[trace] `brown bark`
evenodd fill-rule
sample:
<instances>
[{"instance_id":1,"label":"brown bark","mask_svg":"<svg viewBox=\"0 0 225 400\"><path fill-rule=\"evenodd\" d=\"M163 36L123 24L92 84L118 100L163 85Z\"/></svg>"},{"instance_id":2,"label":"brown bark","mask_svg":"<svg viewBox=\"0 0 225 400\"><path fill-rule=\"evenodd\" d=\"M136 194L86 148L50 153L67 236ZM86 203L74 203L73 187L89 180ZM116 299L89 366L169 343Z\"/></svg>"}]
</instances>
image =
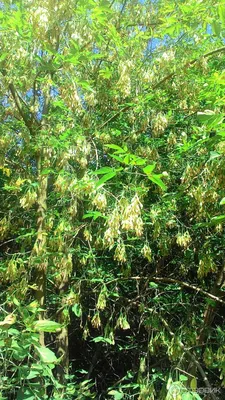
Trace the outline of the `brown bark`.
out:
<instances>
[{"instance_id":1,"label":"brown bark","mask_svg":"<svg viewBox=\"0 0 225 400\"><path fill-rule=\"evenodd\" d=\"M216 311L218 307L218 303L213 304L215 305L208 304L205 310L204 314L204 318L202 327L200 331L200 333L197 340L199 345L201 345L205 340L208 328L210 328L214 320ZM222 291L221 293L221 288L224 282L225 276L225 267L223 266L219 271L217 275L217 277L213 287L211 291L211 294L221 299L222 301L223 293Z\"/></svg>"},{"instance_id":2,"label":"brown bark","mask_svg":"<svg viewBox=\"0 0 225 400\"><path fill-rule=\"evenodd\" d=\"M69 345L68 332L67 323L68 325L67 315L64 314L64 312L66 305L65 293L67 292L69 283L69 279L67 274L62 274L62 280L58 287L59 291L59 296L62 300L59 309L57 313L57 321L63 326L61 330L57 335L56 340L56 353L58 358L60 358L60 363L56 367L56 376L58 380L62 385L66 384L65 374L66 376L69 371ZM62 388L61 393L62 399L64 394L64 388Z\"/></svg>"},{"instance_id":3,"label":"brown bark","mask_svg":"<svg viewBox=\"0 0 225 400\"><path fill-rule=\"evenodd\" d=\"M36 286L35 297L39 305L43 310L45 306L46 288L46 278L47 266L46 245L47 233L46 235L45 225L47 206L47 191L48 177L41 174L42 170L42 157L39 153L38 160L38 182L39 186L38 190L37 203L38 207L37 214L37 238L33 249L33 253L36 258L36 271L35 282ZM44 332L40 332L40 344L44 347ZM39 312L39 319L44 319L44 311Z\"/></svg>"},{"instance_id":4,"label":"brown bark","mask_svg":"<svg viewBox=\"0 0 225 400\"><path fill-rule=\"evenodd\" d=\"M65 304L65 300L63 298L62 300L62 306L59 311L58 314L58 322L63 325L64 325L58 335L56 339L57 355L60 359L60 361L59 365L57 365L56 371L57 379L58 379L60 383L64 384L66 380L65 379L65 375L68 374L69 368L69 347L68 334L67 321L65 316L63 312ZM60 294L63 295L65 291L65 287L62 287L64 288L60 290Z\"/></svg>"},{"instance_id":5,"label":"brown bark","mask_svg":"<svg viewBox=\"0 0 225 400\"><path fill-rule=\"evenodd\" d=\"M199 335L197 339L197 345L202 346L207 339L207 334L210 327L211 327L215 317L216 311L218 307L219 303L217 302L216 301L214 305L210 304L207 304L204 314L203 322ZM224 279L225 267L222 267L219 271L215 282L211 291L211 295L221 299L222 301L222 297L220 289L224 281ZM195 376L197 375L197 369L201 372L199 368L201 367L199 363L198 364L190 357L191 358L191 362L187 368L188 372ZM204 382L206 379L206 377L204 377Z\"/></svg>"}]
</instances>

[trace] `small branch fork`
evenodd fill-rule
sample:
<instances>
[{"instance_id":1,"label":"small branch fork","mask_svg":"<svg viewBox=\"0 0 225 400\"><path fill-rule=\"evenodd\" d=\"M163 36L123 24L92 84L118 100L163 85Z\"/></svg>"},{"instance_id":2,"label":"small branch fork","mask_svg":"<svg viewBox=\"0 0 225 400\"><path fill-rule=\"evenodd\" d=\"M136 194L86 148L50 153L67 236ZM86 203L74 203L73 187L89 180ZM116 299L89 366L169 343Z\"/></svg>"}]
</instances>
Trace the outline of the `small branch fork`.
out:
<instances>
[{"instance_id":1,"label":"small branch fork","mask_svg":"<svg viewBox=\"0 0 225 400\"><path fill-rule=\"evenodd\" d=\"M14 84L12 82L8 84L8 88L11 95L14 101L14 102L19 114L28 130L29 130L32 135L34 127L33 122L33 119L38 126L39 124L39 123L34 116L33 114L31 119L29 116L29 112L31 114L29 107L29 106L26 102L21 96L16 89ZM6 78L7 75L5 70L1 70L2 75ZM24 111L22 104L22 102L27 109L28 113L24 112Z\"/></svg>"}]
</instances>

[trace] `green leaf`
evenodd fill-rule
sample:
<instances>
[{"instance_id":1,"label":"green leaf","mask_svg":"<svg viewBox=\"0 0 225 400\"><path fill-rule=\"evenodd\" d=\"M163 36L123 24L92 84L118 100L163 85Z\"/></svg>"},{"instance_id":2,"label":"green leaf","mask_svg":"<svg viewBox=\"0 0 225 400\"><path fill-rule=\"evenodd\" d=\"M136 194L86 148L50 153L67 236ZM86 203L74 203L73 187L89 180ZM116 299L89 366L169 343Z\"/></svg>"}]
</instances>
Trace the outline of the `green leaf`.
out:
<instances>
[{"instance_id":1,"label":"green leaf","mask_svg":"<svg viewBox=\"0 0 225 400\"><path fill-rule=\"evenodd\" d=\"M82 309L80 304L78 303L77 303L72 306L72 310L77 317L80 318L82 314Z\"/></svg>"},{"instance_id":2,"label":"green leaf","mask_svg":"<svg viewBox=\"0 0 225 400\"><path fill-rule=\"evenodd\" d=\"M101 336L97 336L99 337L94 338L92 341L96 343L102 342L104 343L111 344L111 345L115 343L113 342L109 338L105 338Z\"/></svg>"},{"instance_id":3,"label":"green leaf","mask_svg":"<svg viewBox=\"0 0 225 400\"><path fill-rule=\"evenodd\" d=\"M114 400L119 400L123 398L124 397L124 393L123 393L120 391L114 390L112 390L108 392L108 394L114 396Z\"/></svg>"},{"instance_id":4,"label":"green leaf","mask_svg":"<svg viewBox=\"0 0 225 400\"><path fill-rule=\"evenodd\" d=\"M149 287L154 288L158 288L158 284L154 282L150 282L149 285Z\"/></svg>"},{"instance_id":5,"label":"green leaf","mask_svg":"<svg viewBox=\"0 0 225 400\"><path fill-rule=\"evenodd\" d=\"M152 173L155 168L156 164L154 163L155 164L147 165L144 169L143 167L143 171L151 181L155 183L163 190L167 190L167 187L161 179L162 174L152 174Z\"/></svg>"},{"instance_id":6,"label":"green leaf","mask_svg":"<svg viewBox=\"0 0 225 400\"><path fill-rule=\"evenodd\" d=\"M62 326L62 325L54 321L46 320L39 320L34 322L34 330L40 332L55 332L63 327Z\"/></svg>"},{"instance_id":7,"label":"green leaf","mask_svg":"<svg viewBox=\"0 0 225 400\"><path fill-rule=\"evenodd\" d=\"M18 330L14 328L10 328L9 330L8 328L8 335L15 336L21 335L19 334L22 333Z\"/></svg>"},{"instance_id":8,"label":"green leaf","mask_svg":"<svg viewBox=\"0 0 225 400\"><path fill-rule=\"evenodd\" d=\"M130 154L128 154L124 157L123 162L124 163L128 165L132 164L131 163L131 158Z\"/></svg>"},{"instance_id":9,"label":"green leaf","mask_svg":"<svg viewBox=\"0 0 225 400\"><path fill-rule=\"evenodd\" d=\"M220 216L216 216L212 218L211 219L211 224L219 224L225 222L225 215L218 215Z\"/></svg>"},{"instance_id":10,"label":"green leaf","mask_svg":"<svg viewBox=\"0 0 225 400\"><path fill-rule=\"evenodd\" d=\"M47 175L53 173L55 173L54 169L50 168L47 168L42 170L41 175Z\"/></svg>"},{"instance_id":11,"label":"green leaf","mask_svg":"<svg viewBox=\"0 0 225 400\"><path fill-rule=\"evenodd\" d=\"M225 197L223 197L220 202L219 205L225 205Z\"/></svg>"},{"instance_id":12,"label":"green leaf","mask_svg":"<svg viewBox=\"0 0 225 400\"><path fill-rule=\"evenodd\" d=\"M186 392L182 394L182 400L193 400L193 395L191 393L187 392Z\"/></svg>"},{"instance_id":13,"label":"green leaf","mask_svg":"<svg viewBox=\"0 0 225 400\"><path fill-rule=\"evenodd\" d=\"M182 374L179 376L179 380L182 382L187 381L188 380L187 376L186 376Z\"/></svg>"},{"instance_id":14,"label":"green leaf","mask_svg":"<svg viewBox=\"0 0 225 400\"><path fill-rule=\"evenodd\" d=\"M216 135L216 136L225 137L225 131L221 130L222 131L218 131Z\"/></svg>"},{"instance_id":15,"label":"green leaf","mask_svg":"<svg viewBox=\"0 0 225 400\"><path fill-rule=\"evenodd\" d=\"M225 24L225 6L223 5L219 5L218 8L218 12L220 20L224 26Z\"/></svg>"},{"instance_id":16,"label":"green leaf","mask_svg":"<svg viewBox=\"0 0 225 400\"><path fill-rule=\"evenodd\" d=\"M117 145L113 144L108 144L104 146L107 147L111 149L118 150L114 153L120 154L121 153L125 153L126 151L124 149Z\"/></svg>"},{"instance_id":17,"label":"green leaf","mask_svg":"<svg viewBox=\"0 0 225 400\"><path fill-rule=\"evenodd\" d=\"M35 346L36 349L40 357L41 361L43 361L45 363L54 364L58 361L56 356L55 355L53 351L46 347L40 346L42 347L39 347Z\"/></svg>"},{"instance_id":18,"label":"green leaf","mask_svg":"<svg viewBox=\"0 0 225 400\"><path fill-rule=\"evenodd\" d=\"M106 69L102 69L99 71L99 75L103 77L105 79L110 79L112 75L113 72L108 68L104 68Z\"/></svg>"},{"instance_id":19,"label":"green leaf","mask_svg":"<svg viewBox=\"0 0 225 400\"><path fill-rule=\"evenodd\" d=\"M197 392L194 392L193 394L193 398L198 400L202 400L202 399Z\"/></svg>"},{"instance_id":20,"label":"green leaf","mask_svg":"<svg viewBox=\"0 0 225 400\"><path fill-rule=\"evenodd\" d=\"M154 163L155 164L147 165L144 169L143 167L143 172L148 175L149 174L151 174L155 168L156 164Z\"/></svg>"},{"instance_id":21,"label":"green leaf","mask_svg":"<svg viewBox=\"0 0 225 400\"><path fill-rule=\"evenodd\" d=\"M116 174L116 172L111 172L106 174L95 184L96 188L97 188L101 186L107 181L113 178Z\"/></svg>"},{"instance_id":22,"label":"green leaf","mask_svg":"<svg viewBox=\"0 0 225 400\"><path fill-rule=\"evenodd\" d=\"M193 228L195 229L204 227L208 227L224 223L225 221L225 215L221 215L213 217L212 216L211 220L212 221L200 223L194 225Z\"/></svg>"},{"instance_id":23,"label":"green leaf","mask_svg":"<svg viewBox=\"0 0 225 400\"><path fill-rule=\"evenodd\" d=\"M83 369L80 369L75 371L78 372L82 374L88 374L88 371Z\"/></svg>"},{"instance_id":24,"label":"green leaf","mask_svg":"<svg viewBox=\"0 0 225 400\"><path fill-rule=\"evenodd\" d=\"M20 400L32 400L36 399L36 397L31 389L27 388L22 388L18 391L17 396L17 398L15 399Z\"/></svg>"},{"instance_id":25,"label":"green leaf","mask_svg":"<svg viewBox=\"0 0 225 400\"><path fill-rule=\"evenodd\" d=\"M29 373L26 377L27 380L31 380L41 375L43 371L38 368L35 369L35 365L33 368L31 366Z\"/></svg>"},{"instance_id":26,"label":"green leaf","mask_svg":"<svg viewBox=\"0 0 225 400\"><path fill-rule=\"evenodd\" d=\"M212 29L214 33L217 37L220 37L221 31L221 26L219 22L215 21L213 21L211 25L212 27Z\"/></svg>"},{"instance_id":27,"label":"green leaf","mask_svg":"<svg viewBox=\"0 0 225 400\"><path fill-rule=\"evenodd\" d=\"M192 391L196 391L197 387L197 380L194 376L191 380L190 385L190 387Z\"/></svg>"},{"instance_id":28,"label":"green leaf","mask_svg":"<svg viewBox=\"0 0 225 400\"><path fill-rule=\"evenodd\" d=\"M0 57L0 63L2 60L3 62L6 57L7 57L8 53L6 52L4 53L2 53Z\"/></svg>"},{"instance_id":29,"label":"green leaf","mask_svg":"<svg viewBox=\"0 0 225 400\"><path fill-rule=\"evenodd\" d=\"M215 151L211 151L210 154L210 156L209 161L210 161L216 158L221 157L221 153L220 155L219 153Z\"/></svg>"},{"instance_id":30,"label":"green leaf","mask_svg":"<svg viewBox=\"0 0 225 400\"><path fill-rule=\"evenodd\" d=\"M153 175L149 175L148 178L153 182L157 184L161 189L165 191L166 189L167 191L167 187L161 179L160 176L162 175L158 175L154 174Z\"/></svg>"},{"instance_id":31,"label":"green leaf","mask_svg":"<svg viewBox=\"0 0 225 400\"><path fill-rule=\"evenodd\" d=\"M146 164L146 160L139 157L137 157L133 155L131 155L131 160L130 164L132 165L136 165L140 166Z\"/></svg>"},{"instance_id":32,"label":"green leaf","mask_svg":"<svg viewBox=\"0 0 225 400\"><path fill-rule=\"evenodd\" d=\"M120 157L115 154L110 154L110 158L111 157L122 163L124 163L124 158Z\"/></svg>"},{"instance_id":33,"label":"green leaf","mask_svg":"<svg viewBox=\"0 0 225 400\"><path fill-rule=\"evenodd\" d=\"M16 297L13 298L13 302L18 308L20 305L20 304Z\"/></svg>"},{"instance_id":34,"label":"green leaf","mask_svg":"<svg viewBox=\"0 0 225 400\"><path fill-rule=\"evenodd\" d=\"M114 169L110 167L103 167L98 170L93 172L94 175L99 174L105 174L109 173L114 172Z\"/></svg>"},{"instance_id":35,"label":"green leaf","mask_svg":"<svg viewBox=\"0 0 225 400\"><path fill-rule=\"evenodd\" d=\"M224 115L222 114L214 114L214 112L210 110L206 110L205 112L198 112L197 114L197 118L200 122L204 124L210 129L217 127L217 125L218 125L222 123L224 119Z\"/></svg>"},{"instance_id":36,"label":"green leaf","mask_svg":"<svg viewBox=\"0 0 225 400\"><path fill-rule=\"evenodd\" d=\"M215 308L215 307L217 303L216 301L210 298L206 298L205 300L207 304L208 304L214 308Z\"/></svg>"},{"instance_id":37,"label":"green leaf","mask_svg":"<svg viewBox=\"0 0 225 400\"><path fill-rule=\"evenodd\" d=\"M107 218L104 216L103 216L101 212L97 211L91 211L83 215L83 219L92 218L95 220L99 217Z\"/></svg>"},{"instance_id":38,"label":"green leaf","mask_svg":"<svg viewBox=\"0 0 225 400\"><path fill-rule=\"evenodd\" d=\"M24 360L25 358L29 356L29 346L24 347L20 345L17 341L13 341L11 347L13 350L13 358L20 361Z\"/></svg>"}]
</instances>

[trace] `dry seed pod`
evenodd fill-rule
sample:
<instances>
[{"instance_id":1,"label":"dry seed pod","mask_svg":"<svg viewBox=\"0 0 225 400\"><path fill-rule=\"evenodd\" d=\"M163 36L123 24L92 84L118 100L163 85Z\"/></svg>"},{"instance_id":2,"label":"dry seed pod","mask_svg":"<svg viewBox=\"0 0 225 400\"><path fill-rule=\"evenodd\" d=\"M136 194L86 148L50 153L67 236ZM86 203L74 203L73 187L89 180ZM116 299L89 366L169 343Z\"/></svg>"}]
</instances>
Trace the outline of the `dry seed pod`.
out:
<instances>
[{"instance_id":1,"label":"dry seed pod","mask_svg":"<svg viewBox=\"0 0 225 400\"><path fill-rule=\"evenodd\" d=\"M99 328L101 327L101 321L99 313L97 312L93 317L91 321L91 323L93 327L98 329Z\"/></svg>"}]
</instances>

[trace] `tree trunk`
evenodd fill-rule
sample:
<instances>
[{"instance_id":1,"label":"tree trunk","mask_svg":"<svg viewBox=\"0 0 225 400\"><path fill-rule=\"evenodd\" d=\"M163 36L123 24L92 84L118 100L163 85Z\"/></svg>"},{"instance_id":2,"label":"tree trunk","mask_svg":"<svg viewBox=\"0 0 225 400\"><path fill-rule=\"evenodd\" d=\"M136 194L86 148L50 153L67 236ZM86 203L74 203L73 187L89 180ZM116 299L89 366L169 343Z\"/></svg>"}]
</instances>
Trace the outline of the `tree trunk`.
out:
<instances>
[{"instance_id":1,"label":"tree trunk","mask_svg":"<svg viewBox=\"0 0 225 400\"><path fill-rule=\"evenodd\" d=\"M62 282L59 288L59 294L62 299L61 306L57 314L57 320L60 324L64 325L60 332L57 336L56 341L56 351L57 355L60 359L60 363L56 366L56 374L58 381L62 384L66 383L65 375L69 373L69 347L68 332L67 323L68 323L66 315L64 313L65 305L65 298L62 296L67 292L68 286L68 280L69 279L65 278L66 281ZM63 397L64 390L62 390L62 395Z\"/></svg>"},{"instance_id":2,"label":"tree trunk","mask_svg":"<svg viewBox=\"0 0 225 400\"><path fill-rule=\"evenodd\" d=\"M198 346L202 346L207 339L208 331L212 325L214 320L216 311L219 303L215 303L215 305L207 304L204 314L203 324L200 331L199 335L197 339L197 344ZM218 297L223 297L220 295L220 291L222 284L223 286L225 269L223 266L219 271L217 275L216 280L210 293ZM198 367L195 362L194 363L192 359L191 362L186 370L192 375L197 377L197 373ZM210 398L214 398L212 393ZM188 382L190 384L191 379L189 379Z\"/></svg>"},{"instance_id":3,"label":"tree trunk","mask_svg":"<svg viewBox=\"0 0 225 400\"><path fill-rule=\"evenodd\" d=\"M200 333L197 340L199 345L202 345L207 335L207 331L211 326L214 320L217 307L218 307L218 303L215 303L215 305L208 304L205 310L204 314L204 318L203 325L200 331ZM222 297L220 290L224 282L225 268L225 267L222 267L218 272L216 280L213 287L211 291L212 294L218 297Z\"/></svg>"},{"instance_id":4,"label":"tree trunk","mask_svg":"<svg viewBox=\"0 0 225 400\"><path fill-rule=\"evenodd\" d=\"M46 246L47 234L45 229L45 225L47 206L47 189L48 179L47 175L42 175L42 158L41 153L38 157L38 182L39 186L38 190L37 203L38 207L37 214L37 238L33 249L36 259L36 271L35 282L36 286L35 297L40 307L43 308L45 307L46 290L46 281L47 265L48 263L46 253ZM44 332L40 332L40 343L43 347L45 345L44 336ZM39 319L44 319L44 311L39 312Z\"/></svg>"}]
</instances>

